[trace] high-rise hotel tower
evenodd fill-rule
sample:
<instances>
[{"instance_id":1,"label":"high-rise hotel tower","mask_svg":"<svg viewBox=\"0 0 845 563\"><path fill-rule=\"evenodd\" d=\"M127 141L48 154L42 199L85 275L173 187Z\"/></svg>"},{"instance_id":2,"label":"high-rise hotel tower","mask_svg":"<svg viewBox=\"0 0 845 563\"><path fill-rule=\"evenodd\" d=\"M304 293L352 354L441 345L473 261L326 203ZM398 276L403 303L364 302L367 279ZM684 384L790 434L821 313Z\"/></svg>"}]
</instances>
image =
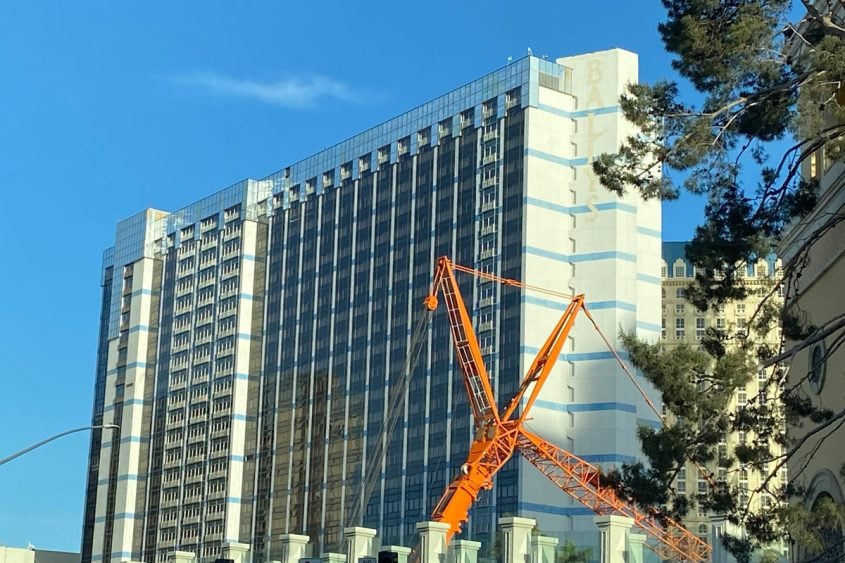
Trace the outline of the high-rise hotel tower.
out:
<instances>
[{"instance_id":1,"label":"high-rise hotel tower","mask_svg":"<svg viewBox=\"0 0 845 563\"><path fill-rule=\"evenodd\" d=\"M436 313L426 331L397 427L389 443L378 447L386 414L397 405L387 399L401 372L438 256L538 286L586 294L588 306L608 335L625 328L655 339L660 335L660 209L657 203L612 195L599 185L589 166L592 155L613 151L632 130L620 114L617 98L637 76L637 56L618 49L549 61L529 56L260 180L248 179L173 213L149 209L117 224L115 244L104 255L102 312L93 424L120 424L119 436L96 432L92 439L84 525L83 561L164 560L172 550L194 551L201 560L214 559L225 541L249 543L254 561L276 560L280 533L308 534L323 551L335 550L343 527L360 524L378 529L383 542L407 545L465 459L473 428L444 313ZM580 319L529 423L536 432L590 461L609 465L637 457L636 425L657 422L585 319ZM507 400L566 303L471 277L461 280L498 397ZM462 537L488 541L498 515L537 517L544 532L587 544L595 534L592 515L518 458L499 472L494 489L479 498ZM359 521L349 521L369 465L381 466Z\"/></svg>"}]
</instances>

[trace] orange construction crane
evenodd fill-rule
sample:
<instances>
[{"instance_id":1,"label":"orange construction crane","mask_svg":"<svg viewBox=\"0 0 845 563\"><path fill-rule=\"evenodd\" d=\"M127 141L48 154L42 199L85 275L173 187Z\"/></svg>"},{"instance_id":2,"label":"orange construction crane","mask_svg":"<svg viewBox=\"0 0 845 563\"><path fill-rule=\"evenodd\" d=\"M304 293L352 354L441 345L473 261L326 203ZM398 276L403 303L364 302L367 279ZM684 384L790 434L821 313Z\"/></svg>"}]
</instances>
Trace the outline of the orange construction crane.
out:
<instances>
[{"instance_id":1,"label":"orange construction crane","mask_svg":"<svg viewBox=\"0 0 845 563\"><path fill-rule=\"evenodd\" d=\"M664 558L696 562L710 561L710 546L679 524L661 514L656 507L643 511L618 498L613 490L601 484L602 473L598 468L527 430L524 423L529 412L559 355L579 310L592 319L585 306L584 295L574 296L529 368L516 393L503 413L499 411L469 314L455 278L455 271L462 271L511 286L530 287L515 280L507 279L455 264L445 256L438 259L431 292L423 304L432 312L438 305L438 294L442 294L450 323L457 361L460 365L475 424L475 435L468 457L459 474L449 485L433 511L432 520L449 524L448 542L468 519L468 511L482 489L492 489L494 475L517 451L564 491L599 515L619 515L632 518L636 526L645 531L650 538L645 544Z\"/></svg>"}]
</instances>

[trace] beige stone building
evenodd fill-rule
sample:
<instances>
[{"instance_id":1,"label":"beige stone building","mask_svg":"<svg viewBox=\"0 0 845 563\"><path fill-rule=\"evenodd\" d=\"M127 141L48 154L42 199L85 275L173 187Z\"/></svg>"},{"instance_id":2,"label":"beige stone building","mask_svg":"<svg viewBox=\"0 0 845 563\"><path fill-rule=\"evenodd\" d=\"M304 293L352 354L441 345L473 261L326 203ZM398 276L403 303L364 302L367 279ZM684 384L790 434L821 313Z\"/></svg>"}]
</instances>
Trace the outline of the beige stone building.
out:
<instances>
[{"instance_id":1,"label":"beige stone building","mask_svg":"<svg viewBox=\"0 0 845 563\"><path fill-rule=\"evenodd\" d=\"M749 294L744 300L723 305L718 310L698 311L686 298L686 288L694 279L694 266L685 256L686 242L664 242L662 249L662 326L661 341L667 346L686 344L694 346L700 344L708 328L714 328L736 338L744 334L759 304L772 292L775 299L779 298L778 282L780 275L780 261L770 257L745 266L742 273ZM723 479L747 491L745 495L752 508L775 501L768 493L755 493L763 477L776 470L773 465L761 472L750 468L712 469L717 479ZM752 400L767 400L766 385L772 370L760 370L755 378L737 391L732 401L731 410ZM688 463L675 482L676 491L694 498L699 492L707 491L708 481L692 463ZM711 522L714 516L698 508L692 510L684 522L685 526L706 541L712 541ZM741 432L726 437L720 447L727 451L754 438ZM774 492L785 480L788 472L784 469L778 471L769 488ZM780 338L779 330L774 330L768 336L767 342L776 348Z\"/></svg>"},{"instance_id":2,"label":"beige stone building","mask_svg":"<svg viewBox=\"0 0 845 563\"><path fill-rule=\"evenodd\" d=\"M788 382L790 386L798 386L801 395L809 398L814 406L831 410L834 414L833 420L818 432L819 425L808 423L789 427L790 437L801 446L789 460L790 477L796 484L807 488L804 501L809 509L817 510L828 500L845 506L845 429L842 418L845 414L845 353L841 346L845 340L845 188L845 160L841 150L828 143L802 162L803 178L819 182L818 201L812 212L790 226L778 250L787 268L786 291L786 306L802 320L818 331L802 342L787 342L787 349L797 350L789 360ZM821 554L804 545L796 545L793 554L794 561L845 561L845 537L842 526L832 526L822 532ZM845 88L840 81L838 92L829 99L818 116L821 126L829 133L842 132ZM815 7L839 22L845 20L845 3L816 0ZM792 44L793 56L799 56L806 47L801 41Z\"/></svg>"},{"instance_id":3,"label":"beige stone building","mask_svg":"<svg viewBox=\"0 0 845 563\"><path fill-rule=\"evenodd\" d=\"M817 341L787 344L800 348L790 362L788 383L800 386L802 395L809 397L815 406L829 409L840 416L845 410L845 351L841 346L845 340L845 240L845 164L840 156L837 160L820 150L805 164L804 175L820 182L819 202L813 212L791 228L784 240L780 251L785 264L795 261L802 263L799 274L787 279L787 306L821 332L830 332ZM841 470L845 465L845 429L840 418L806 441L790 462L790 473L797 483L808 488L806 500L810 509L817 509L825 498L841 504L845 501L845 479ZM796 550L796 561L845 561L842 528L828 530L824 533L825 551L821 556L806 554L800 545ZM790 427L790 433L796 441L803 438L817 426L809 423L801 427ZM822 236L807 248L807 241L817 232L823 232Z\"/></svg>"}]
</instances>

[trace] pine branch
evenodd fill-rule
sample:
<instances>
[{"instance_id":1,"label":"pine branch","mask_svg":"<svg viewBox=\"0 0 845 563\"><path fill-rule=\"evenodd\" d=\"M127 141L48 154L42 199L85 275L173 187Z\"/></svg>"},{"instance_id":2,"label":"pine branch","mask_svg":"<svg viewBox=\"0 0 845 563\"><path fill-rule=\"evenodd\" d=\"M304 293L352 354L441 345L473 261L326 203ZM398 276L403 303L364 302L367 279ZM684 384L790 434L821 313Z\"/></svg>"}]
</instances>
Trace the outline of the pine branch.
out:
<instances>
[{"instance_id":1,"label":"pine branch","mask_svg":"<svg viewBox=\"0 0 845 563\"><path fill-rule=\"evenodd\" d=\"M841 39L845 39L845 28L835 23L832 16L832 9L830 14L824 14L817 8L812 0L801 0L801 1L808 13L807 20L819 24L827 34L832 35Z\"/></svg>"}]
</instances>

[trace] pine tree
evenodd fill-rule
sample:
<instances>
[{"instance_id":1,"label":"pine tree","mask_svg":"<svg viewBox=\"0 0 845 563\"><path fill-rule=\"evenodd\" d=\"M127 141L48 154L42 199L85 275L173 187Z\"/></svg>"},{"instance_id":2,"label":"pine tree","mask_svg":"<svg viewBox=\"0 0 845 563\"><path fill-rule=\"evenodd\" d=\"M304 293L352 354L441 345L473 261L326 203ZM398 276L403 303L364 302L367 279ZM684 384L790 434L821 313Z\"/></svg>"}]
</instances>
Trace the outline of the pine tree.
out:
<instances>
[{"instance_id":1,"label":"pine tree","mask_svg":"<svg viewBox=\"0 0 845 563\"><path fill-rule=\"evenodd\" d=\"M697 92L686 100L674 81L632 85L619 102L625 117L639 127L640 133L627 139L616 154L601 155L592 165L604 186L618 195L632 190L647 198L675 199L686 192L706 197L705 215L686 251L696 268L696 281L688 289L688 300L701 311L747 296L740 269L773 251L788 226L811 211L818 202L819 182L802 177L801 170L821 148L828 159L842 160L845 149L845 10L842 0L802 0L798 6L787 0L663 0L668 19L657 27L666 49L675 55L673 67ZM844 524L842 506L809 512L797 499L807 492L793 485L772 491L772 478L804 441L844 422L845 414L815 407L796 385L787 385L784 365L799 350L823 338L834 337L835 348L845 341L845 310L821 327L812 325L779 302L775 286L752 317L747 335L729 335L710 329L699 348L684 346L669 349L639 341L631 334L622 335L632 361L661 393L671 423L659 429L641 428L639 433L647 463L629 464L607 476L622 495L643 506L667 505L671 516L682 517L695 503L744 527L746 538L727 538L726 545L743 561L751 552L777 540L789 539L820 548L820 530ZM688 459L707 467L735 471L741 467L760 472L763 485L755 493L768 492L779 500L770 507L751 508L738 491L710 474L708 492L693 499L672 490L672 481ZM807 239L795 257L783 265L783 278L788 285L799 279L811 246L845 218L834 213ZM730 409L730 397L762 368L772 368L766 396L750 400L746 406ZM747 444L726 452L718 447L726 433L742 431L756 437ZM765 335L780 325L786 343L779 349L763 344ZM799 22L788 19L795 8L807 12ZM787 434L786 425L802 430Z\"/></svg>"}]
</instances>

